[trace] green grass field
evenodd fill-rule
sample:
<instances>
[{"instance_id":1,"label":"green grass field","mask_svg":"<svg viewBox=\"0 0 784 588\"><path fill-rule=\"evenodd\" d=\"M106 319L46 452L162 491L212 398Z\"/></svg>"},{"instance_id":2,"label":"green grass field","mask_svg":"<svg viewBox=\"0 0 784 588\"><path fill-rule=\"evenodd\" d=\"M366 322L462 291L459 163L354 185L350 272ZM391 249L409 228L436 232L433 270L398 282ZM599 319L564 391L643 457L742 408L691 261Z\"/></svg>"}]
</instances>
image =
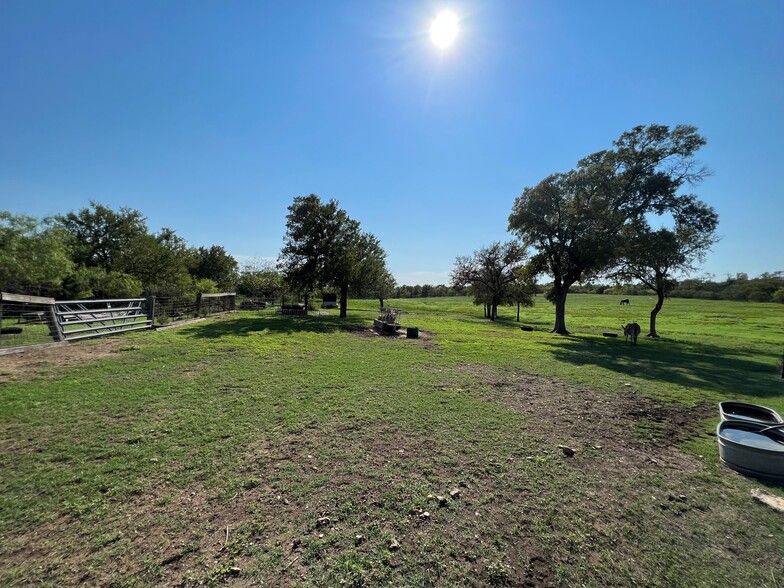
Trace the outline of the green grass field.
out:
<instances>
[{"instance_id":1,"label":"green grass field","mask_svg":"<svg viewBox=\"0 0 784 588\"><path fill-rule=\"evenodd\" d=\"M332 316L280 317L269 311L247 312L170 329L74 344L81 360L64 362L62 346L15 358L0 355L0 585L215 586L784 586L784 515L751 499L755 487L784 497L782 486L746 478L720 465L714 435L718 400L736 399L765 404L784 414L784 380L779 379L784 340L783 305L669 299L657 323L662 340L641 339L636 347L600 334L633 320L645 327L652 301L640 296L622 308L613 296L570 295L567 305L568 338L550 335L553 307L541 298L520 317L534 332L521 332L510 307L493 324L466 298L395 300L387 304L406 310L402 323L421 328L421 339L378 337L368 330L376 311L374 301L350 301L348 320ZM559 444L577 451L566 457Z\"/></svg>"}]
</instances>

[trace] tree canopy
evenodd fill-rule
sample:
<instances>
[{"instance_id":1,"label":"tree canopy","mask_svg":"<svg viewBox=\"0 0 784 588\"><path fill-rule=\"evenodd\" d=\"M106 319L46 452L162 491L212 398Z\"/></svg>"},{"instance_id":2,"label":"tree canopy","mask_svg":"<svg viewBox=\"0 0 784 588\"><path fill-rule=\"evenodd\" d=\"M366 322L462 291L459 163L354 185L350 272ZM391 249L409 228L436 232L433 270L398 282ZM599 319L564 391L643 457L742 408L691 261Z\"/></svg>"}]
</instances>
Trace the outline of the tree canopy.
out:
<instances>
[{"instance_id":1,"label":"tree canopy","mask_svg":"<svg viewBox=\"0 0 784 588\"><path fill-rule=\"evenodd\" d=\"M149 234L144 216L137 210L122 208L116 211L93 201L88 208L47 219L13 215L0 210L0 287L14 292L45 294L62 298L121 297L136 297L142 294L177 297L194 295L199 292L214 292L219 286L227 289L233 286L236 273L236 261L219 246L189 248L187 242L171 228L164 228L155 234Z\"/></svg>"},{"instance_id":2,"label":"tree canopy","mask_svg":"<svg viewBox=\"0 0 784 588\"><path fill-rule=\"evenodd\" d=\"M325 203L315 194L303 197L295 197L288 209L286 233L278 264L291 288L306 295L317 288L336 287L340 292L340 317L346 317L348 293L350 289L362 289L367 270L379 274L385 265L386 254L375 236L361 231L359 222L350 218L334 199Z\"/></svg>"},{"instance_id":3,"label":"tree canopy","mask_svg":"<svg viewBox=\"0 0 784 588\"><path fill-rule=\"evenodd\" d=\"M90 207L55 217L60 224L72 237L72 258L75 263L87 267L99 267L109 271L113 269L118 257L132 239L146 235L148 231L145 217L137 210L125 207L115 211L95 201L90 201Z\"/></svg>"},{"instance_id":4,"label":"tree canopy","mask_svg":"<svg viewBox=\"0 0 784 588\"><path fill-rule=\"evenodd\" d=\"M469 256L457 257L451 275L452 284L454 288L472 287L475 304L485 304L489 317L492 321L497 315L497 309L500 304L508 302L530 303L530 297L517 281L527 250L514 240L505 243L495 242L488 247L481 248Z\"/></svg>"},{"instance_id":5,"label":"tree canopy","mask_svg":"<svg viewBox=\"0 0 784 588\"><path fill-rule=\"evenodd\" d=\"M237 293L255 298L271 299L276 297L283 292L283 277L271 261L260 259L254 259L244 265L237 282Z\"/></svg>"},{"instance_id":6,"label":"tree canopy","mask_svg":"<svg viewBox=\"0 0 784 588\"><path fill-rule=\"evenodd\" d=\"M218 288L225 291L231 290L236 286L238 275L238 263L232 256L228 254L222 246L214 245L208 247L189 248L188 253L190 258L188 263L190 272L196 279L209 279L215 282Z\"/></svg>"},{"instance_id":7,"label":"tree canopy","mask_svg":"<svg viewBox=\"0 0 784 588\"><path fill-rule=\"evenodd\" d=\"M695 262L703 260L706 253L717 240L715 231L718 225L718 216L712 208L694 198L685 198L675 216L675 227L654 230L647 219L640 219L623 227L618 266L611 274L618 281L639 281L657 294L657 301L650 315L648 337L657 338L656 320L666 298L677 285L675 278L679 273L696 269Z\"/></svg>"},{"instance_id":8,"label":"tree canopy","mask_svg":"<svg viewBox=\"0 0 784 588\"><path fill-rule=\"evenodd\" d=\"M0 290L25 291L38 294L49 294L61 288L64 280L72 273L74 265L69 255L67 234L49 219L39 220L30 216L14 215L5 211L0 211Z\"/></svg>"},{"instance_id":9,"label":"tree canopy","mask_svg":"<svg viewBox=\"0 0 784 588\"><path fill-rule=\"evenodd\" d=\"M547 297L555 304L555 321L553 332L567 335L565 316L566 299L570 287L577 282L595 277L608 270L618 261L622 230L626 225L640 221L648 213L660 214L671 212L675 216L695 199L692 195L678 195L680 187L699 183L709 173L692 157L706 142L693 126L679 125L671 129L665 125L637 126L613 142L614 148L597 152L579 161L576 168L567 172L550 175L535 186L526 188L514 203L509 220L509 229L520 238L524 246L533 248L535 252L528 264L529 275L547 274L553 277L553 286Z\"/></svg>"}]
</instances>

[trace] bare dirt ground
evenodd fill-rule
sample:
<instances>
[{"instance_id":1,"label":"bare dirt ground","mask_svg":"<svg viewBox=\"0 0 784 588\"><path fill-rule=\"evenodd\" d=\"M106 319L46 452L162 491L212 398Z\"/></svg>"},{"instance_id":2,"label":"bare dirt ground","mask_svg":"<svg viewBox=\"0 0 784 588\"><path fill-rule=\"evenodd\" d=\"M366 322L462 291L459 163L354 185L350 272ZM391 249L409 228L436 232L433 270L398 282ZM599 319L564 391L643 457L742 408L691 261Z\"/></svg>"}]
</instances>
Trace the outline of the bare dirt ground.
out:
<instances>
[{"instance_id":1,"label":"bare dirt ground","mask_svg":"<svg viewBox=\"0 0 784 588\"><path fill-rule=\"evenodd\" d=\"M404 326L395 333L382 333L371 326L346 326L341 329L356 336L363 338L380 338L386 340L406 340L408 337ZM424 348L434 350L438 348L433 341L433 337L432 333L419 329L417 338L412 341L417 341L420 346Z\"/></svg>"},{"instance_id":2,"label":"bare dirt ground","mask_svg":"<svg viewBox=\"0 0 784 588\"><path fill-rule=\"evenodd\" d=\"M108 356L129 343L120 337L109 337L103 339L75 344L64 343L45 347L35 347L22 351L0 355L0 383L12 381L26 381L34 376L54 378L64 368L95 361Z\"/></svg>"},{"instance_id":3,"label":"bare dirt ground","mask_svg":"<svg viewBox=\"0 0 784 588\"><path fill-rule=\"evenodd\" d=\"M492 389L483 396L489 400L501 403L528 417L527 432L538 436L552 444L562 444L576 451L597 453L589 459L588 468L593 469L608 461L600 458L602 451L619 454L614 463L620 463L627 472L633 474L628 468L675 467L680 471L699 471L702 467L699 459L677 450L675 445L701 434L702 422L715 413L715 406L706 404L690 408L665 405L639 395L631 389L612 396L556 379L529 373L506 371L500 374L497 369L485 366L463 365L461 369L479 375Z\"/></svg>"}]
</instances>

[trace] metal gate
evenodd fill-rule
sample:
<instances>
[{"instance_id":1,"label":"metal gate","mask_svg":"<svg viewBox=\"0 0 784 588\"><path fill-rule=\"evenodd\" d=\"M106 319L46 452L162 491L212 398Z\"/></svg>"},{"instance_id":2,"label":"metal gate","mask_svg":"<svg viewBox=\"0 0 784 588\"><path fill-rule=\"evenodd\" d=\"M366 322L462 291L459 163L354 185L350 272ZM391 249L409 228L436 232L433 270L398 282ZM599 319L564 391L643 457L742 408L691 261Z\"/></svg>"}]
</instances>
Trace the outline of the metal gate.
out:
<instances>
[{"instance_id":1,"label":"metal gate","mask_svg":"<svg viewBox=\"0 0 784 588\"><path fill-rule=\"evenodd\" d=\"M62 335L63 340L70 341L152 328L152 323L144 308L145 298L132 299L92 300L56 301L54 305L59 330Z\"/></svg>"}]
</instances>

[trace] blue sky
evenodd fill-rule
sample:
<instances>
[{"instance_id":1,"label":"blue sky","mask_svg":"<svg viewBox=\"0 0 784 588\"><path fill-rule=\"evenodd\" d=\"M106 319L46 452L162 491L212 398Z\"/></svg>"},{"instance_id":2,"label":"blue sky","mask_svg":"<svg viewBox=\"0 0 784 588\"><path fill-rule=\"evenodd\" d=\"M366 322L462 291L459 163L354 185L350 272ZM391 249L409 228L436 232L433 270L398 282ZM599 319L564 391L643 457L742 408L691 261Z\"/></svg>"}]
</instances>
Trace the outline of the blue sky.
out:
<instances>
[{"instance_id":1,"label":"blue sky","mask_svg":"<svg viewBox=\"0 0 784 588\"><path fill-rule=\"evenodd\" d=\"M610 146L613 139L636 124L694 124L709 141L698 157L715 172L696 192L719 212L721 240L701 268L717 275L784 270L781 234L784 207L784 1L607 2L501 1L408 2L404 1L94 1L0 0L0 209L39 216L83 208L91 198L113 207L128 206L143 211L152 230L171 226L193 246L220 244L235 256L277 257L284 236L286 208L294 196L311 194L338 199L351 216L380 238L399 283L445 283L455 258L496 240L508 239L507 219L516 195L553 172L569 170L584 155ZM443 8L458 14L461 30L453 46L437 50L428 37L429 24Z\"/></svg>"}]
</instances>

